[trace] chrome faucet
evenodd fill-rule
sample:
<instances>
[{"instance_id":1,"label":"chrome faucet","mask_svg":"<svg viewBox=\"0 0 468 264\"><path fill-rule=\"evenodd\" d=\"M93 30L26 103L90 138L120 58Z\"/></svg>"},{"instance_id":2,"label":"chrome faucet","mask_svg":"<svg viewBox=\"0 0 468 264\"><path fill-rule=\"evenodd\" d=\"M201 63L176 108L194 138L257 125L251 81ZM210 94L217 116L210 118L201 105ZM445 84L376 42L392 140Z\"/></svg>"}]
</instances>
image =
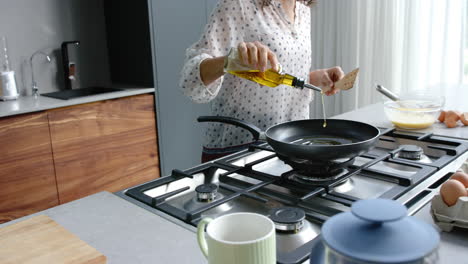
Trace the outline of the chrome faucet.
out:
<instances>
[{"instance_id":1,"label":"chrome faucet","mask_svg":"<svg viewBox=\"0 0 468 264\"><path fill-rule=\"evenodd\" d=\"M34 73L33 60L36 55L40 54L44 55L49 63L51 62L51 59L49 55L44 52L40 50L32 54L30 58L30 62L32 81L32 89L34 97L37 98L39 95L37 82L35 80Z\"/></svg>"}]
</instances>

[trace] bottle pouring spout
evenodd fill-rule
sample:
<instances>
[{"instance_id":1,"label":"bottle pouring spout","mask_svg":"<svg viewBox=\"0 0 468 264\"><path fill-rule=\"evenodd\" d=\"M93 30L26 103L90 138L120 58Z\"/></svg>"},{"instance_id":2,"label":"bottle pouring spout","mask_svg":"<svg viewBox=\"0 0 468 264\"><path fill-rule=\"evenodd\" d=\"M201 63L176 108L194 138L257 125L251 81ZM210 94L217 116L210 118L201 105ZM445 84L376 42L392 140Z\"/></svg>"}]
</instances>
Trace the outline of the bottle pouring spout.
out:
<instances>
[{"instance_id":1,"label":"bottle pouring spout","mask_svg":"<svg viewBox=\"0 0 468 264\"><path fill-rule=\"evenodd\" d=\"M304 85L305 88L308 88L318 92L322 93L322 89L316 86L306 83Z\"/></svg>"}]
</instances>

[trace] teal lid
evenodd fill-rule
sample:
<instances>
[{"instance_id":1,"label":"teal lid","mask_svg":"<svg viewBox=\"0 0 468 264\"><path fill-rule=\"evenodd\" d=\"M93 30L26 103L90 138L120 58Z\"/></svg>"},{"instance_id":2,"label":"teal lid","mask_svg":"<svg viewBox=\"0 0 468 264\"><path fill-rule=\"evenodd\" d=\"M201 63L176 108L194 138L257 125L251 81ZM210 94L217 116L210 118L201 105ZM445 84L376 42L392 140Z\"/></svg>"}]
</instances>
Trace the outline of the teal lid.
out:
<instances>
[{"instance_id":1,"label":"teal lid","mask_svg":"<svg viewBox=\"0 0 468 264\"><path fill-rule=\"evenodd\" d=\"M438 232L430 225L415 218L407 215L406 207L395 201L384 199L372 199L368 200L362 200L354 203L351 208L351 212L340 213L327 220L322 227L322 234L323 241L328 247L341 254L361 261L377 263L407 263L421 259L432 253L438 246L440 239Z\"/></svg>"}]
</instances>

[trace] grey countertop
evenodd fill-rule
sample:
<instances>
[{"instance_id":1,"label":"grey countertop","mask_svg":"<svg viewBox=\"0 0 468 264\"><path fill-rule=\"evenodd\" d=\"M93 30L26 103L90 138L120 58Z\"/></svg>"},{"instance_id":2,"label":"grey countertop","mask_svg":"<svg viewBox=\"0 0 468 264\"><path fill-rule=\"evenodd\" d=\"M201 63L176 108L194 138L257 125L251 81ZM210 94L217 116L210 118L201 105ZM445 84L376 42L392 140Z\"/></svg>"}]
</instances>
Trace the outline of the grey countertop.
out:
<instances>
[{"instance_id":1,"label":"grey countertop","mask_svg":"<svg viewBox=\"0 0 468 264\"><path fill-rule=\"evenodd\" d=\"M47 215L71 232L106 256L109 264L146 263L207 263L200 251L197 242L195 233L175 224L167 219L128 202L113 194L106 192L102 192L81 199L3 224L0 228L39 214ZM442 232L439 250L440 258L440 263L464 263L468 258L468 230L459 229L455 228L451 233ZM423 209L415 215L418 219L434 224L429 214L430 205L426 205Z\"/></svg>"},{"instance_id":2,"label":"grey countertop","mask_svg":"<svg viewBox=\"0 0 468 264\"><path fill-rule=\"evenodd\" d=\"M67 100L62 100L43 96L39 96L37 99L32 96L20 96L17 100L7 101L0 101L0 118L10 116L52 109L93 102L130 96L148 93L154 93L155 89L153 88L129 88L122 91L112 92L90 96L83 97Z\"/></svg>"},{"instance_id":3,"label":"grey countertop","mask_svg":"<svg viewBox=\"0 0 468 264\"><path fill-rule=\"evenodd\" d=\"M455 227L451 232L442 232L434 223L430 214L430 204L428 204L415 214L415 217L428 223L434 225L441 235L441 242L439 246L439 250L440 264L468 263L468 229L463 229Z\"/></svg>"},{"instance_id":4,"label":"grey countertop","mask_svg":"<svg viewBox=\"0 0 468 264\"><path fill-rule=\"evenodd\" d=\"M106 256L109 264L148 263L205 263L205 259L198 247L196 234L142 208L132 204L108 192L102 192L68 203L31 215L0 225L2 227L41 214L45 214L100 252Z\"/></svg>"}]
</instances>

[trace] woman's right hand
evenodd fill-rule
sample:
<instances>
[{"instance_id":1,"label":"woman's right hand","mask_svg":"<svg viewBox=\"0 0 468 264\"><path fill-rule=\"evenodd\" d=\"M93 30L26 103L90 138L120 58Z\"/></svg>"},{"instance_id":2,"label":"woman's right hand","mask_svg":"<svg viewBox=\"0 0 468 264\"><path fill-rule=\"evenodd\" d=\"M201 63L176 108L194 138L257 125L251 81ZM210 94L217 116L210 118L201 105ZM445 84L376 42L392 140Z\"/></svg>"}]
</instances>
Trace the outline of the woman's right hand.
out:
<instances>
[{"instance_id":1,"label":"woman's right hand","mask_svg":"<svg viewBox=\"0 0 468 264\"><path fill-rule=\"evenodd\" d=\"M314 85L321 87L323 92L328 96L333 95L340 91L335 87L335 83L344 77L345 75L340 66L329 68L316 70L309 73L309 82Z\"/></svg>"},{"instance_id":2,"label":"woman's right hand","mask_svg":"<svg viewBox=\"0 0 468 264\"><path fill-rule=\"evenodd\" d=\"M276 56L268 47L257 41L253 42L242 42L238 44L238 53L241 61L247 66L253 69L257 69L262 72L266 71L268 66L268 61L270 64L272 69L279 71L279 64Z\"/></svg>"}]
</instances>

